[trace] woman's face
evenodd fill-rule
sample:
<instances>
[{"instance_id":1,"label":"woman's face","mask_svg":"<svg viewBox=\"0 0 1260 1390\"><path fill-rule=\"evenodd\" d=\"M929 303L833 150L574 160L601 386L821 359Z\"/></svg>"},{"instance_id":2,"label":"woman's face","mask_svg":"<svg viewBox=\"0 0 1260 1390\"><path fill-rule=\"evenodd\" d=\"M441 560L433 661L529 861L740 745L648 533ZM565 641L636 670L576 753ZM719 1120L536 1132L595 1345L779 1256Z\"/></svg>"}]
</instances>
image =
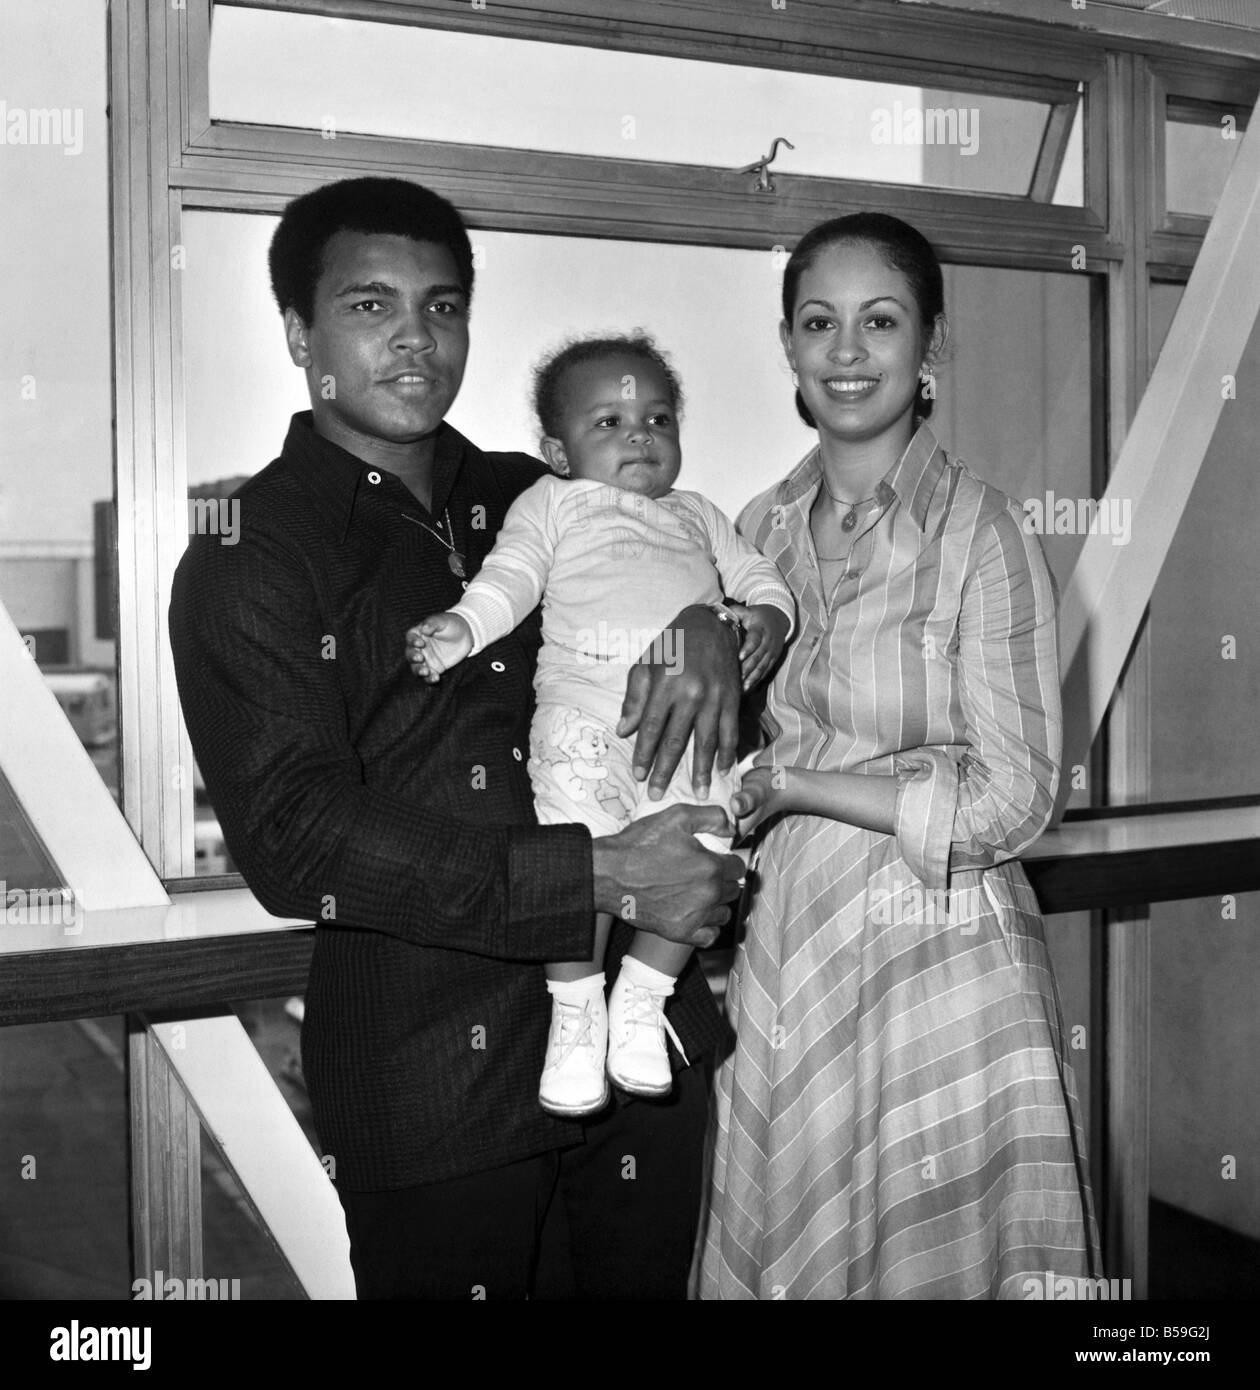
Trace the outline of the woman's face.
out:
<instances>
[{"instance_id":1,"label":"woman's face","mask_svg":"<svg viewBox=\"0 0 1260 1390\"><path fill-rule=\"evenodd\" d=\"M876 247L858 242L834 244L822 250L800 278L793 319L781 325L781 337L790 365L798 375L800 392L822 435L843 443L869 442L886 436L900 451L913 433L912 414L924 358L923 325L917 301L906 275L889 265Z\"/></svg>"}]
</instances>

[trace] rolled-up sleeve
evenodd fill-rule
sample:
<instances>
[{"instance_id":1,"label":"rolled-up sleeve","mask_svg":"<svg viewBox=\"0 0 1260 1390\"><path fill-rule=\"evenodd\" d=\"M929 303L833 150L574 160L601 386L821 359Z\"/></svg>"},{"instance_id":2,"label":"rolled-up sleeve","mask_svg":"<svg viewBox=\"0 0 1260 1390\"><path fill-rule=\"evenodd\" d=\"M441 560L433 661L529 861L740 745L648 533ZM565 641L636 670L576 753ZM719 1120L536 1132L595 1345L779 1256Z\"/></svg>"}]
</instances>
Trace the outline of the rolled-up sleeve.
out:
<instances>
[{"instance_id":1,"label":"rolled-up sleeve","mask_svg":"<svg viewBox=\"0 0 1260 1390\"><path fill-rule=\"evenodd\" d=\"M1036 537L1025 532L1012 505L991 525L964 591L959 628L959 689L966 726L966 747L961 760L951 862L953 868L985 868L1018 856L1041 835L1053 810L1063 738L1057 646L1056 599L1053 582Z\"/></svg>"},{"instance_id":2,"label":"rolled-up sleeve","mask_svg":"<svg viewBox=\"0 0 1260 1390\"><path fill-rule=\"evenodd\" d=\"M903 857L913 872L928 888L947 888L959 786L958 767L945 752L934 749L921 749L899 756L894 763L898 784L894 813L895 834Z\"/></svg>"},{"instance_id":3,"label":"rolled-up sleeve","mask_svg":"<svg viewBox=\"0 0 1260 1390\"><path fill-rule=\"evenodd\" d=\"M1062 733L1054 584L1035 536L1024 533L1017 514L1009 506L981 531L965 583L959 615L957 660L958 692L966 731L960 747L913 749L897 757L896 839L908 863L928 887L945 888L950 871L988 868L1019 856L1037 839L1050 819L1058 783Z\"/></svg>"}]
</instances>

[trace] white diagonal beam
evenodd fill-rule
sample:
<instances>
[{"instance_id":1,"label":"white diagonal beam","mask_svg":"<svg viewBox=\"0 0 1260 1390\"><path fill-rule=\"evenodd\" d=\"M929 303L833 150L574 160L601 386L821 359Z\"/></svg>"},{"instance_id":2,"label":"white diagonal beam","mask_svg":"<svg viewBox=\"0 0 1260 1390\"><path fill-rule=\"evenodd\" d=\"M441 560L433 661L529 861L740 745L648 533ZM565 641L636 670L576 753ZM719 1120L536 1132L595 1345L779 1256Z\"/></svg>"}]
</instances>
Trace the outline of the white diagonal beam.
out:
<instances>
[{"instance_id":1,"label":"white diagonal beam","mask_svg":"<svg viewBox=\"0 0 1260 1390\"><path fill-rule=\"evenodd\" d=\"M57 701L4 606L0 602L0 765L25 813L79 906L91 909L117 909L170 905L170 898Z\"/></svg>"},{"instance_id":2,"label":"white diagonal beam","mask_svg":"<svg viewBox=\"0 0 1260 1390\"><path fill-rule=\"evenodd\" d=\"M1112 473L1097 517L1100 521L1114 503L1131 508L1130 542L1121 545L1096 522L1081 551L1064 594L1060 622L1060 649L1064 683L1064 769L1083 763L1102 722L1224 406L1224 379L1235 373L1260 309L1260 105L1258 101L1162 349Z\"/></svg>"},{"instance_id":3,"label":"white diagonal beam","mask_svg":"<svg viewBox=\"0 0 1260 1390\"><path fill-rule=\"evenodd\" d=\"M343 1210L329 1177L236 1015L225 1013L194 1018L148 1022L149 1029L211 1138L245 1195L310 1299L354 1299L356 1295Z\"/></svg>"}]
</instances>

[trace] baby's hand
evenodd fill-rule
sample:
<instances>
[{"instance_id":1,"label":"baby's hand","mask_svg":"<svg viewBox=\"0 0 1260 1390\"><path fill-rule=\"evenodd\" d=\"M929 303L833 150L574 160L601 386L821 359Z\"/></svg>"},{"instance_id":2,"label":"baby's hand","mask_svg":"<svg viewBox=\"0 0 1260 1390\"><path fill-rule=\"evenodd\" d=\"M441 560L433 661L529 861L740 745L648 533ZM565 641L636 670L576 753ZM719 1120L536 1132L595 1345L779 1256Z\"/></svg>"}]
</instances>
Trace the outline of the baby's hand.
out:
<instances>
[{"instance_id":1,"label":"baby's hand","mask_svg":"<svg viewBox=\"0 0 1260 1390\"><path fill-rule=\"evenodd\" d=\"M732 608L745 624L746 636L739 655L743 688L745 693L755 687L776 664L783 650L789 629L788 617L774 605L759 605L751 607L731 603Z\"/></svg>"},{"instance_id":2,"label":"baby's hand","mask_svg":"<svg viewBox=\"0 0 1260 1390\"><path fill-rule=\"evenodd\" d=\"M406 658L415 674L421 676L430 684L437 682L441 674L456 665L468 655L473 645L472 633L467 622L456 613L444 612L430 616L406 632Z\"/></svg>"}]
</instances>

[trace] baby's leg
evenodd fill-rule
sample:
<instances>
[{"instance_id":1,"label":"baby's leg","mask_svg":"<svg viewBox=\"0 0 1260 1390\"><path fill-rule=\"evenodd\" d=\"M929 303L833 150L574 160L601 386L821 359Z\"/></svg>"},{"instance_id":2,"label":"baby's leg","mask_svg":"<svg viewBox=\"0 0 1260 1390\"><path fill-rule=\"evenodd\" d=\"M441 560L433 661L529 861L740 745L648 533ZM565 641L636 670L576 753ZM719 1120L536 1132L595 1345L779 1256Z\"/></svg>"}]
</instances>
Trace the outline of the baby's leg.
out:
<instances>
[{"instance_id":1,"label":"baby's leg","mask_svg":"<svg viewBox=\"0 0 1260 1390\"><path fill-rule=\"evenodd\" d=\"M636 930L631 944L626 955L668 976L678 978L693 952L693 947L673 942L651 932Z\"/></svg>"},{"instance_id":2,"label":"baby's leg","mask_svg":"<svg viewBox=\"0 0 1260 1390\"><path fill-rule=\"evenodd\" d=\"M608 1074L617 1086L635 1094L661 1096L672 1090L672 1071L666 1041L668 1035L686 1061L680 1041L665 1015L666 1004L694 949L638 929L625 957L609 1000L609 1037ZM676 804L697 804L688 775L691 763L689 751L665 796L658 802L649 801L644 786L637 784L638 803L630 818L635 821ZM729 814L729 802L735 788L731 774L715 773L708 803L717 805ZM729 847L730 837L703 835L697 836L710 849L722 853Z\"/></svg>"},{"instance_id":3,"label":"baby's leg","mask_svg":"<svg viewBox=\"0 0 1260 1390\"><path fill-rule=\"evenodd\" d=\"M543 966L548 981L563 982L576 982L602 972L613 919L610 913L596 913L596 919L593 957L587 961L569 961L548 963Z\"/></svg>"},{"instance_id":4,"label":"baby's leg","mask_svg":"<svg viewBox=\"0 0 1260 1390\"><path fill-rule=\"evenodd\" d=\"M539 1092L540 1104L551 1113L579 1117L601 1109L610 1097L605 1070L608 1021L605 1000L603 967L613 919L609 914L596 914L593 948L588 960L550 962L543 967L552 1001L552 1020ZM531 756L528 764L539 821L544 824L584 822L595 835L615 834L624 826L630 810L629 790L624 804L617 790L621 780L615 760L608 758L609 733L599 722L574 706L539 702L531 731ZM627 766L623 775L630 788L635 784Z\"/></svg>"}]
</instances>

